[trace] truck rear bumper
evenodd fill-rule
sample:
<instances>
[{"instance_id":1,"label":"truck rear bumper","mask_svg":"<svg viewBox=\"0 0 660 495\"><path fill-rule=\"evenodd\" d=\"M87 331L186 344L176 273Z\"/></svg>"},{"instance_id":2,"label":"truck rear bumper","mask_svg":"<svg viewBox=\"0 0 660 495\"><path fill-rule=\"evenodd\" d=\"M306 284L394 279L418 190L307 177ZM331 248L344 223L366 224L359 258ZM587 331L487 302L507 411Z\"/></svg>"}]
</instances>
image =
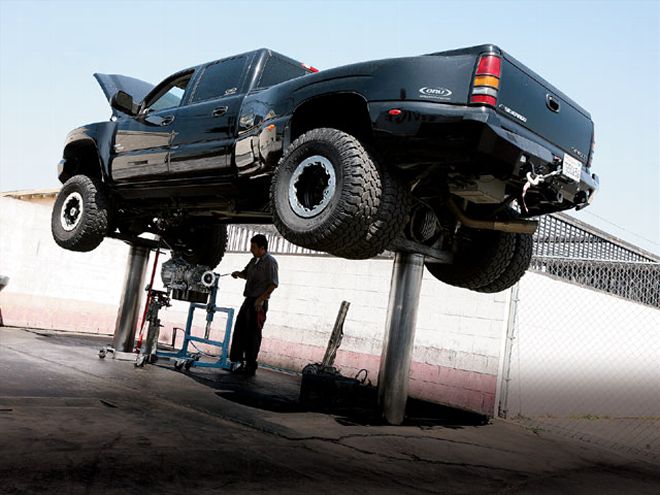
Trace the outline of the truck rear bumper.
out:
<instances>
[{"instance_id":1,"label":"truck rear bumper","mask_svg":"<svg viewBox=\"0 0 660 495\"><path fill-rule=\"evenodd\" d=\"M599 184L597 176L582 164L577 182L575 171L572 179L563 170L565 160L573 164L578 161L558 147L516 123L502 118L492 108L481 106L463 106L414 101L380 101L368 103L372 126L378 148L392 165L411 175L417 175L429 167L437 169L438 173L454 173L476 175L492 175L506 180L509 191L522 188L530 178L537 179L534 187L544 190L541 201L532 207L533 215L563 210L578 206L583 207L589 204L598 190Z\"/></svg>"}]
</instances>

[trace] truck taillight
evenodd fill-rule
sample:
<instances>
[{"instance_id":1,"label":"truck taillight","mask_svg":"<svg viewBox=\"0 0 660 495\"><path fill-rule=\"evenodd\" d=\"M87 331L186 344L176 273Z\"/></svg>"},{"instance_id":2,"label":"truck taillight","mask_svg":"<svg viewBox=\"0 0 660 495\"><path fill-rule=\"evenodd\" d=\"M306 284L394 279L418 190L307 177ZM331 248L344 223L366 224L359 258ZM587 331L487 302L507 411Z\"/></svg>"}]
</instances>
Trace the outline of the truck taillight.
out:
<instances>
[{"instance_id":1,"label":"truck taillight","mask_svg":"<svg viewBox=\"0 0 660 495\"><path fill-rule=\"evenodd\" d=\"M490 54L481 55L476 72L476 75L491 75L495 76L499 78L501 73L501 60L498 55Z\"/></svg>"},{"instance_id":2,"label":"truck taillight","mask_svg":"<svg viewBox=\"0 0 660 495\"><path fill-rule=\"evenodd\" d=\"M304 68L310 72L314 73L319 72L319 69L316 68L308 64L303 63L302 65L303 67Z\"/></svg>"},{"instance_id":3,"label":"truck taillight","mask_svg":"<svg viewBox=\"0 0 660 495\"><path fill-rule=\"evenodd\" d=\"M595 139L595 131L592 138L592 143L587 164L587 168L590 168L592 164L593 156L595 152L595 148L596 144Z\"/></svg>"},{"instance_id":4,"label":"truck taillight","mask_svg":"<svg viewBox=\"0 0 660 495\"><path fill-rule=\"evenodd\" d=\"M470 102L476 104L484 104L492 106L496 106L501 74L501 59L498 55L492 54L485 54L480 56L473 82L473 87Z\"/></svg>"}]
</instances>

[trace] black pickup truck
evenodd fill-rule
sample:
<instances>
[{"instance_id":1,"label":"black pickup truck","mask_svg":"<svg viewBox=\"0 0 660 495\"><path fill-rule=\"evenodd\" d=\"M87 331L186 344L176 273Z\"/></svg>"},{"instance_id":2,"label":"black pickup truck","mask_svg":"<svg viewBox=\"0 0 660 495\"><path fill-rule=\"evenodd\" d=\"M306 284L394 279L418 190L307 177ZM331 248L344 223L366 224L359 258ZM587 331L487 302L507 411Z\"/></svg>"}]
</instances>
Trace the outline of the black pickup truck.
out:
<instances>
[{"instance_id":1,"label":"black pickup truck","mask_svg":"<svg viewBox=\"0 0 660 495\"><path fill-rule=\"evenodd\" d=\"M297 245L351 259L371 258L387 249L423 253L430 273L446 283L482 292L497 292L514 284L529 266L536 216L590 204L598 188L598 177L591 172L594 130L590 115L575 102L495 45L480 46L425 55L366 62L320 71L265 48L197 66L173 74L156 86L126 76L95 74L114 111L110 120L81 127L68 134L58 172L63 186L53 209L52 230L56 243L69 250L90 251L108 236L131 240L146 232L156 233L173 254L193 263L216 266L225 251L227 223L273 223L284 237Z\"/></svg>"}]
</instances>

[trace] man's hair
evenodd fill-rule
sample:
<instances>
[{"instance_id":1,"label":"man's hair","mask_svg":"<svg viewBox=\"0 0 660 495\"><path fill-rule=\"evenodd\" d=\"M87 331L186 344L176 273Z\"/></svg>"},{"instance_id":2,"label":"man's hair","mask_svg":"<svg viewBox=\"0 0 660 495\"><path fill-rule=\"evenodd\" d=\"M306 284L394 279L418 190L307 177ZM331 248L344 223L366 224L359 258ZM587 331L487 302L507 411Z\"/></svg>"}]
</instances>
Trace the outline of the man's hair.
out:
<instances>
[{"instance_id":1,"label":"man's hair","mask_svg":"<svg viewBox=\"0 0 660 495\"><path fill-rule=\"evenodd\" d=\"M250 242L255 244L259 247L268 250L268 241L265 235L261 234L257 234L250 239Z\"/></svg>"}]
</instances>

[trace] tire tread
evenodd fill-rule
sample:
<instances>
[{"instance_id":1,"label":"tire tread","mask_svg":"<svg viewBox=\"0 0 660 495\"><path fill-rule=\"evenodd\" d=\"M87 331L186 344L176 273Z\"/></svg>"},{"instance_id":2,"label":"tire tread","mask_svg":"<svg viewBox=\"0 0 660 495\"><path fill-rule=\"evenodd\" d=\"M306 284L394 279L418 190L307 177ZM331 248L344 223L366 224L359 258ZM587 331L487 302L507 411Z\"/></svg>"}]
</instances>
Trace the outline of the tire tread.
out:
<instances>
[{"instance_id":1,"label":"tire tread","mask_svg":"<svg viewBox=\"0 0 660 495\"><path fill-rule=\"evenodd\" d=\"M60 246L71 251L86 252L90 251L99 246L108 231L110 222L109 203L99 179L83 175L75 175L65 182L56 199L51 218L51 229L54 240ZM78 227L69 233L60 227L60 211L67 196L75 190L79 191L83 199L83 217Z\"/></svg>"}]
</instances>

